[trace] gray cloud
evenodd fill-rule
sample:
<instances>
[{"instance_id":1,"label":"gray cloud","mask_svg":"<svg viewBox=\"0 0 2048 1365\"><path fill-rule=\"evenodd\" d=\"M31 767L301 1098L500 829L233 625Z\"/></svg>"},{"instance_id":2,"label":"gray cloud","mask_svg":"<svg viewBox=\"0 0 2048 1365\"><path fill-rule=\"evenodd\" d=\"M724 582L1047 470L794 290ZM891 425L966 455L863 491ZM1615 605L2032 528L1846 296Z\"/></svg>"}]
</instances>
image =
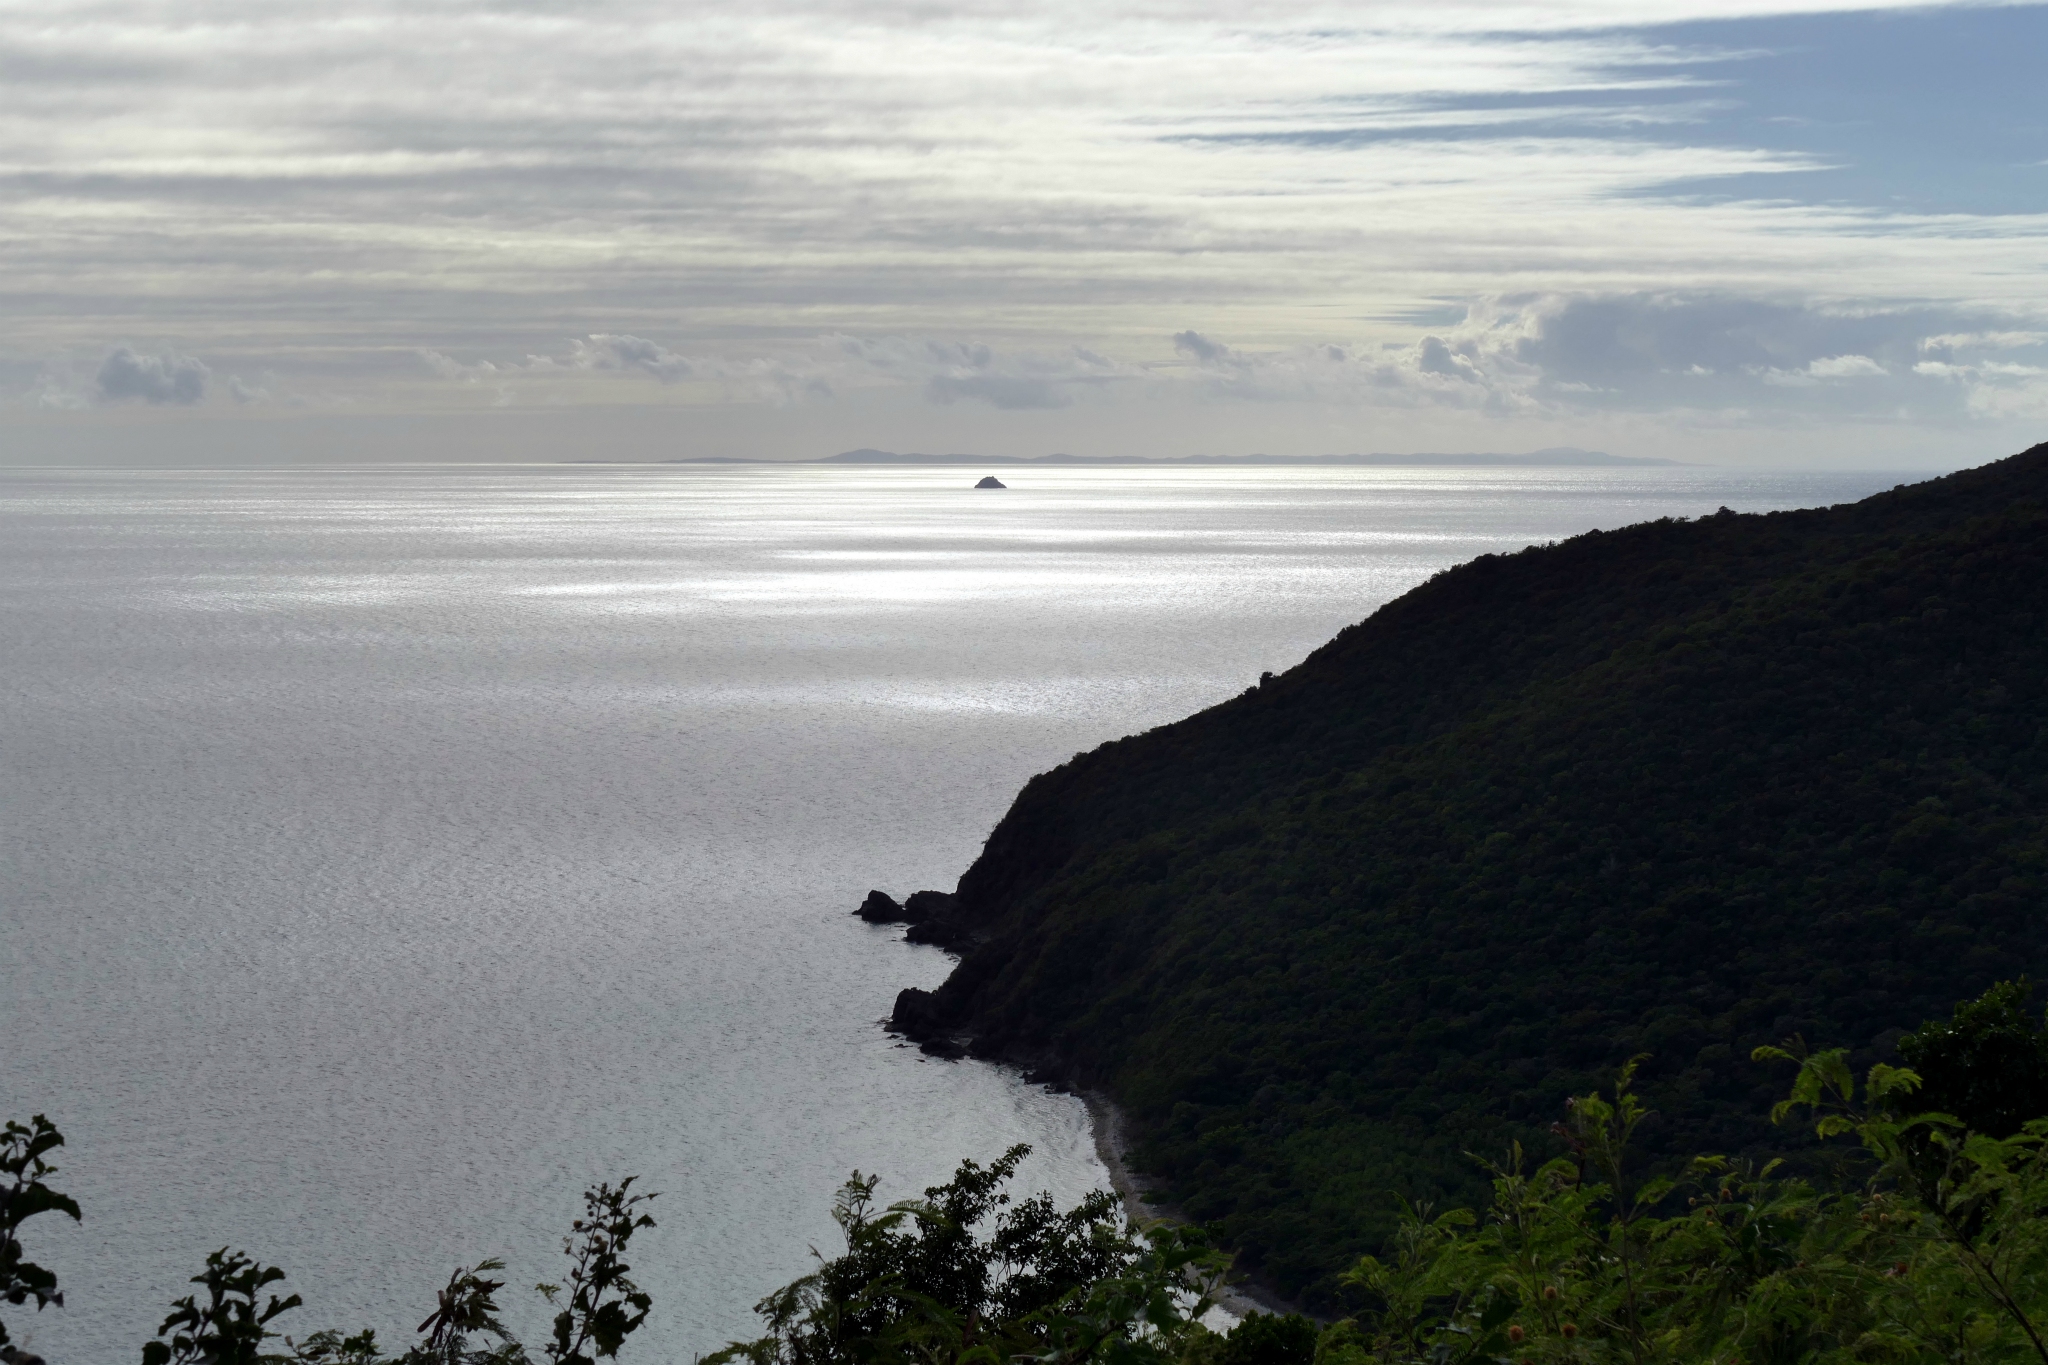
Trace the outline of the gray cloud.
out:
<instances>
[{"instance_id":1,"label":"gray cloud","mask_svg":"<svg viewBox=\"0 0 2048 1365\"><path fill-rule=\"evenodd\" d=\"M138 400L153 405L191 406L205 399L210 371L198 359L168 351L153 355L141 353L125 345L114 348L101 363L94 380L95 395L103 402Z\"/></svg>"},{"instance_id":2,"label":"gray cloud","mask_svg":"<svg viewBox=\"0 0 2048 1365\"><path fill-rule=\"evenodd\" d=\"M1536 296L1477 302L1460 325L1387 348L1322 343L1272 351L1243 350L1193 331L1173 336L1176 351L1202 362L1192 379L1219 395L1271 401L1308 400L1371 407L1445 407L1527 418L1595 413L1648 413L1734 423L1885 420L1942 424L2048 413L2048 333L1988 310L1918 305L1860 307L1714 293L1657 292Z\"/></svg>"},{"instance_id":3,"label":"gray cloud","mask_svg":"<svg viewBox=\"0 0 2048 1365\"><path fill-rule=\"evenodd\" d=\"M44 355L81 298L145 293L159 318L288 320L332 354L409 345L422 336L459 351L539 345L567 330L638 342L694 309L718 322L667 343L702 358L706 335L785 335L831 325L938 331L1010 302L1030 302L1036 346L1157 329L1191 296L1378 315L1412 295L1435 298L1569 279L1725 276L1767 239L1778 272L1840 268L1839 242L1874 225L1779 207L1697 213L1641 194L1678 177L1763 174L1808 163L1794 155L1685 145L1672 91L1712 76L1725 53L1613 25L1796 7L1791 0L1575 0L1564 5L1355 7L1295 0L1247 12L1209 0L1131 1L1021 13L973 0L932 6L825 0L710 1L681 16L652 0L593 0L581 5L338 0L315 15L258 0L100 1L1 14L0 226L10 275L37 280ZM2038 228L1903 224L1883 271L2021 279L2006 266L2038 255ZM1603 111L1612 124L1556 123L1563 94ZM613 352L614 362L673 378L672 361ZM1144 307L1142 323L1102 326L1108 311Z\"/></svg>"},{"instance_id":4,"label":"gray cloud","mask_svg":"<svg viewBox=\"0 0 2048 1365\"><path fill-rule=\"evenodd\" d=\"M417 348L414 353L424 366L441 378L468 383L476 383L501 373L499 366L488 360L467 364L439 351L427 348Z\"/></svg>"},{"instance_id":5,"label":"gray cloud","mask_svg":"<svg viewBox=\"0 0 2048 1365\"><path fill-rule=\"evenodd\" d=\"M702 374L714 377L724 375L728 368L715 362L702 366L654 341L631 334L596 333L568 340L566 354L528 354L521 358L498 361L486 358L466 362L431 348L417 348L414 353L423 365L438 377L470 386L489 385L497 405L508 404L521 386L514 381L527 381L523 387L569 372L605 372L622 375L649 375L667 384Z\"/></svg>"},{"instance_id":6,"label":"gray cloud","mask_svg":"<svg viewBox=\"0 0 2048 1365\"><path fill-rule=\"evenodd\" d=\"M691 362L683 356L645 338L628 334L600 334L573 340L569 364L576 368L588 369L640 371L668 383L690 376L694 371Z\"/></svg>"},{"instance_id":7,"label":"gray cloud","mask_svg":"<svg viewBox=\"0 0 2048 1365\"><path fill-rule=\"evenodd\" d=\"M330 412L712 404L772 409L872 402L950 431L1003 433L1007 413L1061 407L1072 432L1133 430L1137 404L1255 404L1274 441L1322 439L1336 407L1411 411L1417 424L1627 413L1748 422L1880 417L1944 422L2041 409L2039 348L1985 339L2048 319L2042 218L1815 200L1800 141L1737 138L1704 101L1740 102L1716 39L1648 24L1801 7L1800 0L1613 0L1373 6L1287 0L1249 10L1217 0L1116 0L1022 11L983 0L709 0L681 11L658 0L334 1L317 12L258 0L97 0L0 11L0 281L10 281L5 406L241 401ZM102 352L75 350L81 317L116 335L176 336L215 369L180 372L177 357L135 355L96 381ZM735 449L784 421L765 411L732 417ZM2006 299L2013 317L1984 316L1943 300ZM1882 299L1931 300L1918 318Z\"/></svg>"},{"instance_id":8,"label":"gray cloud","mask_svg":"<svg viewBox=\"0 0 2048 1365\"><path fill-rule=\"evenodd\" d=\"M943 405L962 400L980 401L1004 410L1048 409L1068 406L1072 399L1043 378L989 373L963 375L933 375L927 383L926 394L931 401Z\"/></svg>"},{"instance_id":9,"label":"gray cloud","mask_svg":"<svg viewBox=\"0 0 2048 1365\"><path fill-rule=\"evenodd\" d=\"M1553 380L1611 384L1660 376L1796 371L1832 357L1858 354L1879 365L1911 365L1923 339L1953 326L1954 315L1915 309L1849 312L1738 296L1658 293L1554 300L1525 305L1536 325L1514 345L1517 358L1540 367Z\"/></svg>"},{"instance_id":10,"label":"gray cloud","mask_svg":"<svg viewBox=\"0 0 2048 1365\"><path fill-rule=\"evenodd\" d=\"M1416 348L1414 360L1416 370L1421 373L1446 376L1466 381L1478 381L1480 376L1470 354L1462 354L1453 350L1450 344L1440 337L1431 335L1424 337ZM1477 351L1468 341L1465 348L1467 352Z\"/></svg>"},{"instance_id":11,"label":"gray cloud","mask_svg":"<svg viewBox=\"0 0 2048 1365\"><path fill-rule=\"evenodd\" d=\"M1920 305L1857 308L1721 294L1655 293L1515 301L1476 321L1469 329L1478 351L1534 373L1531 393L1569 406L1647 411L1669 410L1923 420L1961 419L1999 406L1999 395L2026 389L2048 355L2043 338L1987 311Z\"/></svg>"},{"instance_id":12,"label":"gray cloud","mask_svg":"<svg viewBox=\"0 0 2048 1365\"><path fill-rule=\"evenodd\" d=\"M818 339L831 348L815 347L799 358L785 358L781 363L828 377L836 388L854 389L916 385L928 403L944 406L967 402L1009 411L1071 407L1075 391L1149 379L1152 373L1145 366L1119 361L1086 347L1073 345L1049 351L1031 349L1001 350L976 340L896 336L871 338L838 336Z\"/></svg>"},{"instance_id":13,"label":"gray cloud","mask_svg":"<svg viewBox=\"0 0 2048 1365\"><path fill-rule=\"evenodd\" d=\"M496 405L545 397L547 386L567 382L629 384L647 376L721 393L727 403L809 407L864 393L920 398L929 406L1013 412L1072 408L1081 394L1119 388L1139 402L1184 402L1192 392L1220 401L1456 413L1507 420L1554 421L1604 414L1647 414L1707 426L1809 425L1818 420L1946 425L2048 416L2048 335L2016 316L1987 310L1921 304L1853 307L1807 300L1665 290L1629 293L1524 295L1472 301L1460 322L1396 342L1359 338L1325 339L1274 349L1250 349L1211 331L1187 328L1164 337L1171 359L1124 361L1083 346L1005 348L968 337L826 334L686 355L641 335L597 332L521 358L461 361L428 349L417 353L434 374L490 393Z\"/></svg>"},{"instance_id":14,"label":"gray cloud","mask_svg":"<svg viewBox=\"0 0 2048 1365\"><path fill-rule=\"evenodd\" d=\"M975 340L905 335L866 337L832 334L771 343L747 352L729 346L720 354L685 356L640 335L599 333L568 340L566 351L531 353L519 358L463 360L423 347L413 353L436 376L468 386L490 385L503 403L511 393L535 394L574 375L653 376L667 382L687 379L722 392L727 401L785 406L815 404L863 390L908 390L937 405L980 404L1004 410L1050 409L1071 406L1073 389L1143 379L1150 371L1077 345L1050 352L1025 349L1003 351Z\"/></svg>"}]
</instances>

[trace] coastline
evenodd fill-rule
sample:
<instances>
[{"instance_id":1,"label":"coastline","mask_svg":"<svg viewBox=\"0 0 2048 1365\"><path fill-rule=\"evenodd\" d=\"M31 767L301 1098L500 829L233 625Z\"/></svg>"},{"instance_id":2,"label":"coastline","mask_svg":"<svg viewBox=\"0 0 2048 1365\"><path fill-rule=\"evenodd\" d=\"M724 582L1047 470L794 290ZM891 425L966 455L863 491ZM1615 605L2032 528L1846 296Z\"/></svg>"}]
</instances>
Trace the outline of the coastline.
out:
<instances>
[{"instance_id":1,"label":"coastline","mask_svg":"<svg viewBox=\"0 0 2048 1365\"><path fill-rule=\"evenodd\" d=\"M950 1031L934 1012L932 992L910 987L900 991L890 1015L878 1021L885 1032L916 1044L924 1054L954 1062L973 1059L1020 1075L1025 1082L1079 1097L1086 1111L1094 1148L1131 1223L1140 1228L1161 1224L1186 1225L1194 1222L1176 1204L1150 1199L1156 1188L1152 1180L1135 1170L1128 1159L1128 1117L1106 1092L1070 1083L1061 1062L1051 1054L976 1053L970 1040ZM958 966L963 948L961 928L946 918L951 909L952 895L927 891L913 893L901 907L876 890L855 914L873 924L911 923L902 941L939 946ZM1243 1272L1216 1289L1215 1308L1235 1321L1255 1312L1276 1315L1300 1314L1325 1325L1332 1320L1309 1312ZM925 919L912 907L923 897L943 898L924 905Z\"/></svg>"},{"instance_id":2,"label":"coastline","mask_svg":"<svg viewBox=\"0 0 2048 1365\"><path fill-rule=\"evenodd\" d=\"M1131 1168L1127 1160L1126 1117L1108 1096L1096 1090L1077 1091L1088 1112L1096 1153L1109 1172L1112 1187L1123 1202L1128 1217L1140 1227L1161 1222L1184 1223L1189 1221L1174 1205L1147 1203L1145 1197L1151 1190L1151 1181ZM1221 1286L1217 1295L1217 1305L1238 1320L1253 1312L1273 1314L1304 1313L1303 1309L1247 1278Z\"/></svg>"}]
</instances>

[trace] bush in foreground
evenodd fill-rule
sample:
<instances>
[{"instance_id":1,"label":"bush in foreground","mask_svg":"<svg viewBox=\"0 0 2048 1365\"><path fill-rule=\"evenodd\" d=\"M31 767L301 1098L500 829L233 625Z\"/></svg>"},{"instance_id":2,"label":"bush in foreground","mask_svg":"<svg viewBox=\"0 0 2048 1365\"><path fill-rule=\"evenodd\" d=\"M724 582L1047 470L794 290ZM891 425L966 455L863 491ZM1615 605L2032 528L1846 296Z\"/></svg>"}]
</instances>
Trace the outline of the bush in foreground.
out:
<instances>
[{"instance_id":1,"label":"bush in foreground","mask_svg":"<svg viewBox=\"0 0 2048 1365\"><path fill-rule=\"evenodd\" d=\"M1630 1177L1628 1143L1644 1113L1625 1067L1611 1101L1597 1094L1577 1098L1560 1130L1570 1152L1529 1172L1519 1149L1492 1171L1494 1197L1487 1212L1408 1210L1387 1258L1364 1257L1349 1278L1374 1301L1374 1309L1323 1334L1316 1365L1446 1365L1459 1361L1709 1362L1719 1364L2048 1360L2048 1119L2032 1119L2006 1138L1973 1131L1950 1114L1905 1112L1921 1079L1911 1071L1878 1064L1859 1087L1840 1049L1809 1055L1765 1047L1758 1058L1799 1063L1792 1091L1773 1117L1808 1114L1820 1138L1854 1137L1860 1180L1839 1194L1713 1157L1697 1157L1680 1176Z\"/></svg>"},{"instance_id":2,"label":"bush in foreground","mask_svg":"<svg viewBox=\"0 0 2048 1365\"><path fill-rule=\"evenodd\" d=\"M701 1359L700 1365L1442 1365L1626 1362L1630 1365L1870 1365L2048 1360L2048 1117L2033 1117L2048 1035L2023 1015L2024 984L2002 984L1899 1044L1927 1073L1879 1063L1859 1082L1841 1049L1808 1054L1801 1043L1756 1049L1756 1060L1798 1067L1774 1122L1800 1118L1840 1149L1833 1189L1710 1155L1668 1172L1639 1170L1630 1143L1647 1112L1633 1088L1636 1063L1622 1067L1611 1093L1577 1097L1554 1130L1565 1154L1532 1166L1518 1145L1489 1170L1493 1199L1483 1212L1406 1207L1395 1238L1346 1277L1367 1308L1325 1330L1298 1316L1252 1315L1225 1337L1201 1325L1228 1264L1199 1228L1125 1225L1114 1197L1101 1192L1062 1212L1044 1194L1013 1202L1006 1190L1026 1147L983 1167L969 1160L922 1198L876 1207L877 1180L855 1173L834 1204L845 1247L755 1306L766 1332ZM284 1273L227 1247L215 1252L143 1351L143 1365L592 1365L615 1356L652 1310L623 1257L633 1236L654 1223L631 1179L592 1188L566 1242L568 1283L537 1287L557 1308L551 1338L531 1352L500 1323L494 1259L454 1271L410 1347L389 1356L370 1331L283 1337L272 1324L302 1303L273 1291ZM46 1185L62 1135L43 1116L0 1131L0 1303L62 1306L55 1274L27 1260L18 1233L26 1219L55 1210L79 1218L77 1203ZM0 1363L33 1363L0 1323ZM1962 1112L1924 1110L1922 1096L1942 1097Z\"/></svg>"}]
</instances>

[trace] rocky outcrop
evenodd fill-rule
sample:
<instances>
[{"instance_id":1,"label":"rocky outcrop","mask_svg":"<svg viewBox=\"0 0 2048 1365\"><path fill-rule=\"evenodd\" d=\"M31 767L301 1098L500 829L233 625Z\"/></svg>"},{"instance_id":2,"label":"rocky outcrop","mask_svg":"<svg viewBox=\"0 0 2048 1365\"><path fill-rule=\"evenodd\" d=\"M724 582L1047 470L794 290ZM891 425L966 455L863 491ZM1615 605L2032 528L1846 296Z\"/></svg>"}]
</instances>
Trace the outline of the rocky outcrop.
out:
<instances>
[{"instance_id":1,"label":"rocky outcrop","mask_svg":"<svg viewBox=\"0 0 2048 1365\"><path fill-rule=\"evenodd\" d=\"M975 484L975 489L1003 489L1007 486L993 476L986 476Z\"/></svg>"},{"instance_id":2,"label":"rocky outcrop","mask_svg":"<svg viewBox=\"0 0 2048 1365\"><path fill-rule=\"evenodd\" d=\"M937 1007L933 992L917 988L905 988L899 992L889 1022L889 1028L914 1040L921 1040L943 1030L944 1020Z\"/></svg>"},{"instance_id":3,"label":"rocky outcrop","mask_svg":"<svg viewBox=\"0 0 2048 1365\"><path fill-rule=\"evenodd\" d=\"M905 934L905 940L910 943L954 949L962 945L966 938L964 927L957 922L949 919L931 919L912 924Z\"/></svg>"},{"instance_id":4,"label":"rocky outcrop","mask_svg":"<svg viewBox=\"0 0 2048 1365\"><path fill-rule=\"evenodd\" d=\"M905 923L911 922L905 911L905 907L880 890L871 890L861 905L853 914L869 923L880 924Z\"/></svg>"},{"instance_id":5,"label":"rocky outcrop","mask_svg":"<svg viewBox=\"0 0 2048 1365\"><path fill-rule=\"evenodd\" d=\"M854 914L870 924L909 924L906 940L913 943L953 948L966 941L966 932L956 913L956 898L953 894L931 890L914 891L901 905L881 890L872 890Z\"/></svg>"},{"instance_id":6,"label":"rocky outcrop","mask_svg":"<svg viewBox=\"0 0 2048 1365\"><path fill-rule=\"evenodd\" d=\"M908 942L951 948L959 947L966 939L965 927L957 914L957 897L952 894L933 891L919 891L909 896L904 907L905 918L911 925L905 936Z\"/></svg>"},{"instance_id":7,"label":"rocky outcrop","mask_svg":"<svg viewBox=\"0 0 2048 1365\"><path fill-rule=\"evenodd\" d=\"M967 1047L948 1035L946 1020L933 993L915 988L900 990L888 1024L890 1029L919 1044L922 1052L955 1060L967 1055Z\"/></svg>"}]
</instances>

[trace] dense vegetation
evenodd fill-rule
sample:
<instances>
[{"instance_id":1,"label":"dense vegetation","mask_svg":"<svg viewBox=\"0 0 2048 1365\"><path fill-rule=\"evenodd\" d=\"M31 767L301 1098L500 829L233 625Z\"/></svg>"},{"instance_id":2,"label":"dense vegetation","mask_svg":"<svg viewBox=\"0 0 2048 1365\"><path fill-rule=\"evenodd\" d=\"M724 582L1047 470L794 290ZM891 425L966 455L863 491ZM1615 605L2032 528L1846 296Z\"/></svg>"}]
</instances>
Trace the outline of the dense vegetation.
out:
<instances>
[{"instance_id":1,"label":"dense vegetation","mask_svg":"<svg viewBox=\"0 0 2048 1365\"><path fill-rule=\"evenodd\" d=\"M1481 1202L1488 1187L1465 1151L1556 1150L1550 1120L1630 1055L1649 1053L1636 1083L1656 1115L1634 1139L1647 1155L1678 1162L1697 1150L1757 1159L1805 1145L1767 1123L1771 1092L1749 1053L1797 1032L1866 1066L1890 1059L1897 1032L2000 978L2048 971L2048 445L1997 464L1829 509L1658 522L1476 561L1440 575L1343 633L1294 669L1207 713L1097 749L1028 784L961 882L946 919L963 961L939 992L905 991L894 1018L914 1036L1033 1063L1119 1099L1142 1139L1137 1158L1191 1218L1213 1223L1280 1287L1326 1309L1344 1302L1340 1276L1397 1231L1396 1200Z\"/></svg>"},{"instance_id":2,"label":"dense vegetation","mask_svg":"<svg viewBox=\"0 0 2048 1365\"><path fill-rule=\"evenodd\" d=\"M1405 1213L1388 1259L1366 1258L1345 1278L1367 1292L1368 1311L1322 1335L1315 1365L1447 1365L1452 1361L1606 1361L1694 1363L2048 1362L2048 1119L2033 1119L2005 1139L1973 1130L1954 1115L1914 1112L1921 1078L1912 1071L1875 1063L1861 1094L1841 1049L1803 1057L1764 1047L1757 1057L1801 1063L1791 1097L1774 1108L1779 1120L1805 1111L1820 1137L1855 1135L1864 1181L1835 1192L1720 1157L1696 1157L1677 1175L1644 1177L1628 1160L1631 1137L1646 1115L1624 1067L1611 1102L1596 1094L1576 1099L1562 1131L1570 1152L1528 1172L1519 1148L1492 1170L1492 1198L1485 1215Z\"/></svg>"},{"instance_id":3,"label":"dense vegetation","mask_svg":"<svg viewBox=\"0 0 2048 1365\"><path fill-rule=\"evenodd\" d=\"M1028 1147L1017 1146L988 1168L964 1161L951 1182L878 1212L873 1204L876 1181L855 1172L834 1205L846 1249L755 1307L769 1333L706 1357L700 1365L994 1365L1027 1359L1053 1365L1175 1365L1204 1332L1199 1323L1227 1264L1198 1229L1160 1225L1144 1236L1126 1225L1116 1196L1100 1192L1062 1213L1044 1193L1014 1204L1003 1189Z\"/></svg>"},{"instance_id":4,"label":"dense vegetation","mask_svg":"<svg viewBox=\"0 0 2048 1365\"><path fill-rule=\"evenodd\" d=\"M1630 1145L1648 1115L1632 1087L1636 1061L1621 1067L1611 1093L1575 1097L1557 1131L1567 1151L1532 1171L1518 1145L1494 1166L1487 1210L1405 1208L1385 1258L1363 1257L1343 1278L1359 1295L1359 1312L1324 1329L1299 1316L1252 1315L1222 1336L1201 1323L1225 1263L1195 1228L1124 1226L1114 1197L1098 1193L1063 1213L1043 1194L1014 1203L1006 1191L1023 1147L985 1168L971 1161L923 1198L876 1208L876 1180L854 1173L834 1206L845 1248L755 1307L768 1333L699 1359L699 1365L1531 1365L1538 1361L1687 1365L1933 1365L1937 1362L2048 1361L2048 1117L2011 1123L2015 1097L2035 1094L2048 1034L2025 1015L2023 983L2005 983L1900 1042L1926 1073L1875 1063L1860 1089L1842 1050L1760 1047L1754 1060L1799 1066L1773 1122L1811 1120L1821 1140L1853 1134L1860 1151L1839 1153L1831 1189L1718 1156L1699 1156L1673 1175L1645 1171ZM290 1339L270 1325L301 1303L270 1291L284 1272L222 1248L143 1350L144 1365L525 1365L534 1359L497 1321L495 1260L455 1271L410 1349L387 1358L370 1331ZM652 1226L629 1182L594 1189L568 1243L571 1289L542 1355L554 1365L611 1359L651 1312L652 1296L629 1280L622 1255L636 1231ZM54 1274L26 1259L18 1230L37 1213L80 1211L47 1184L60 1134L43 1117L0 1134L0 1304L62 1305ZM1954 1114L1922 1110L1930 1095L1960 1098ZM0 1361L33 1362L10 1344L0 1323Z\"/></svg>"},{"instance_id":5,"label":"dense vegetation","mask_svg":"<svg viewBox=\"0 0 2048 1365\"><path fill-rule=\"evenodd\" d=\"M699 1358L703 1365L997 1365L1024 1357L1054 1365L1178 1365L1195 1339L1227 1263L1199 1229L1159 1226L1144 1234L1126 1226L1116 1197L1101 1193L1062 1213L1044 1193L1014 1204L1004 1188L1028 1149L1019 1145L987 1168L963 1161L951 1182L884 1209L874 1207L877 1180L854 1173L834 1206L846 1249L757 1306L769 1335ZM633 1177L591 1188L562 1248L570 1261L565 1283L535 1286L556 1311L549 1339L530 1351L501 1322L496 1258L454 1270L410 1345L387 1351L372 1331L319 1330L296 1340L279 1320L304 1306L299 1295L278 1292L286 1272L226 1246L214 1252L141 1351L142 1365L586 1365L614 1358L652 1312L653 1295L632 1279L625 1255L636 1233L655 1225L645 1206L656 1196L633 1192ZM56 1274L28 1258L20 1232L29 1219L54 1211L80 1218L78 1203L49 1185L64 1136L43 1116L0 1128L0 1306L62 1307ZM13 1341L0 1318L0 1365L46 1365ZM1221 1359L1203 1365L1309 1365L1304 1351L1299 1360Z\"/></svg>"}]
</instances>

